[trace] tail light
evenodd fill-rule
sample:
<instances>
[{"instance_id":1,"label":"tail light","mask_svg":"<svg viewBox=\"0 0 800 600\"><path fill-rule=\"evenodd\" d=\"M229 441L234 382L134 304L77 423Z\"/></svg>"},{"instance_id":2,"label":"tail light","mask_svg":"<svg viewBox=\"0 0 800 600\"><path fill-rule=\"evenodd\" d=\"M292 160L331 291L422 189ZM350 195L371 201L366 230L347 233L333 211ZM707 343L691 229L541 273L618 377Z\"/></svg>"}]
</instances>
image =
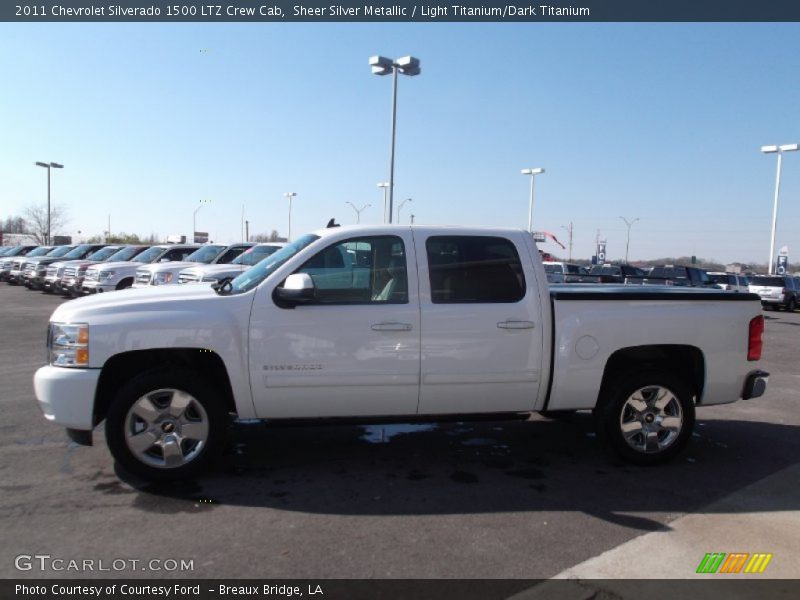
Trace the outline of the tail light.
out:
<instances>
[{"instance_id":1,"label":"tail light","mask_svg":"<svg viewBox=\"0 0 800 600\"><path fill-rule=\"evenodd\" d=\"M757 361L761 359L763 344L764 320L764 316L760 315L750 320L749 329L747 361Z\"/></svg>"}]
</instances>

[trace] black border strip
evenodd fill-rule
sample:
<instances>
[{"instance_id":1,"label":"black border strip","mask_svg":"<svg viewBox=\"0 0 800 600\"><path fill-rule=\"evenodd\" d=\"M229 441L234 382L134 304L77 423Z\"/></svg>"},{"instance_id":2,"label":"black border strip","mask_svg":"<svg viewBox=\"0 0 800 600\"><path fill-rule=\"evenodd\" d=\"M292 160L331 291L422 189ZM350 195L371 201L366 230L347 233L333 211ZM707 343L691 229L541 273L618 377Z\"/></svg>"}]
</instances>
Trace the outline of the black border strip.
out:
<instances>
[{"instance_id":1,"label":"black border strip","mask_svg":"<svg viewBox=\"0 0 800 600\"><path fill-rule=\"evenodd\" d=\"M566 290L550 289L551 298L563 301L593 300L612 301L688 301L720 301L729 302L736 301L753 302L760 301L760 295L749 293L733 293L718 291L699 292L677 291L655 291L647 289L633 291L607 290L603 291L585 290Z\"/></svg>"}]
</instances>

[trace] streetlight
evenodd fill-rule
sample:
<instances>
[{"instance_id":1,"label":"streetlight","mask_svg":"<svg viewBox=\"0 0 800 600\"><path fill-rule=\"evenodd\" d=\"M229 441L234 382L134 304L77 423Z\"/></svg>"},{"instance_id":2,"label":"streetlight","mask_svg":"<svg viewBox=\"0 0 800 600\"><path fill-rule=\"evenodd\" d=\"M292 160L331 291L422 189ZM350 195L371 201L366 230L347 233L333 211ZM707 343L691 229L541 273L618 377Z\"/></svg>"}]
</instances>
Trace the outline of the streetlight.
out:
<instances>
[{"instance_id":1,"label":"streetlight","mask_svg":"<svg viewBox=\"0 0 800 600\"><path fill-rule=\"evenodd\" d=\"M377 184L377 188L383 188L384 208L384 223L387 223L387 189L389 186L389 182L381 182Z\"/></svg>"},{"instance_id":2,"label":"streetlight","mask_svg":"<svg viewBox=\"0 0 800 600\"><path fill-rule=\"evenodd\" d=\"M535 175L541 174L545 172L545 168L528 168L520 170L522 174L530 176L529 215L528 218L528 231L532 233L532 220L534 200L534 183Z\"/></svg>"},{"instance_id":3,"label":"streetlight","mask_svg":"<svg viewBox=\"0 0 800 600\"><path fill-rule=\"evenodd\" d=\"M570 222L569 227L562 225L561 227L567 231L569 235L569 254L568 259L571 263L571 256L573 245L573 222Z\"/></svg>"},{"instance_id":4,"label":"streetlight","mask_svg":"<svg viewBox=\"0 0 800 600\"><path fill-rule=\"evenodd\" d=\"M407 202L411 202L412 200L410 197L399 204L397 210L397 223L400 224L400 212L402 208Z\"/></svg>"},{"instance_id":5,"label":"streetlight","mask_svg":"<svg viewBox=\"0 0 800 600\"><path fill-rule=\"evenodd\" d=\"M47 163L37 161L34 165L46 168L48 172L48 192L47 197L48 201L47 214L47 224L46 239L45 241L46 245L50 245L51 235L51 191L50 172L51 168L56 168L60 169L64 167L64 165L53 162Z\"/></svg>"},{"instance_id":6,"label":"streetlight","mask_svg":"<svg viewBox=\"0 0 800 600\"><path fill-rule=\"evenodd\" d=\"M367 204L363 206L360 209L355 206L352 202L346 201L346 204L349 204L355 211L357 215L357 224L360 224L360 215L362 211L371 206L371 204Z\"/></svg>"},{"instance_id":7,"label":"streetlight","mask_svg":"<svg viewBox=\"0 0 800 600\"><path fill-rule=\"evenodd\" d=\"M293 198L297 195L295 192L287 192L282 195L288 198L289 202L288 225L287 242L291 241L291 222L292 202Z\"/></svg>"},{"instance_id":8,"label":"streetlight","mask_svg":"<svg viewBox=\"0 0 800 600\"><path fill-rule=\"evenodd\" d=\"M195 210L193 214L193 220L192 239L192 243L196 243L197 238L196 233L196 215L199 210L203 207L204 203L210 203L210 200L205 200L201 199L199 202L199 205ZM109 229L110 231L110 226Z\"/></svg>"},{"instance_id":9,"label":"streetlight","mask_svg":"<svg viewBox=\"0 0 800 600\"><path fill-rule=\"evenodd\" d=\"M783 152L798 151L799 144L787 144L779 146L773 145L761 147L761 151L766 154L777 153L777 171L774 198L772 224L770 245L768 271L769 275L773 274L773 264L778 204L780 185L782 158Z\"/></svg>"},{"instance_id":10,"label":"streetlight","mask_svg":"<svg viewBox=\"0 0 800 600\"><path fill-rule=\"evenodd\" d=\"M627 234L626 249L625 262L627 265L628 261L629 244L630 238L630 232L632 225L640 219L636 218L629 222L625 217L620 216L619 218L623 220L627 226Z\"/></svg>"},{"instance_id":11,"label":"streetlight","mask_svg":"<svg viewBox=\"0 0 800 600\"><path fill-rule=\"evenodd\" d=\"M392 101L390 163L390 169L388 187L389 202L388 207L388 222L392 223L394 175L394 163L396 128L397 82L397 72L410 76L416 76L421 72L419 59L411 56L405 56L395 61L381 56L372 56L368 60L374 74L382 76L392 73L393 77L392 90Z\"/></svg>"}]
</instances>

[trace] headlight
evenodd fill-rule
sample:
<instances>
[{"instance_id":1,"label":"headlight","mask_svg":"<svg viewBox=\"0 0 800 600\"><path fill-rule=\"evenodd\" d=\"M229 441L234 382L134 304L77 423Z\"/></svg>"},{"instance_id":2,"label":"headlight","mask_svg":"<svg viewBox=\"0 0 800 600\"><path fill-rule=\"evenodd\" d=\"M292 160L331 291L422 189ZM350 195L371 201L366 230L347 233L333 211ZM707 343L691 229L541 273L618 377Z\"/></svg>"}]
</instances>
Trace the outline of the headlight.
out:
<instances>
[{"instance_id":1,"label":"headlight","mask_svg":"<svg viewBox=\"0 0 800 600\"><path fill-rule=\"evenodd\" d=\"M48 339L49 363L54 366L71 367L89 366L89 324L76 324L50 323Z\"/></svg>"},{"instance_id":2,"label":"headlight","mask_svg":"<svg viewBox=\"0 0 800 600\"><path fill-rule=\"evenodd\" d=\"M110 279L114 277L115 275L115 271L101 271L98 276L100 280L106 279Z\"/></svg>"},{"instance_id":3,"label":"headlight","mask_svg":"<svg viewBox=\"0 0 800 600\"><path fill-rule=\"evenodd\" d=\"M171 282L173 278L173 273L169 272L164 273L157 273L153 281L153 285L167 284Z\"/></svg>"}]
</instances>

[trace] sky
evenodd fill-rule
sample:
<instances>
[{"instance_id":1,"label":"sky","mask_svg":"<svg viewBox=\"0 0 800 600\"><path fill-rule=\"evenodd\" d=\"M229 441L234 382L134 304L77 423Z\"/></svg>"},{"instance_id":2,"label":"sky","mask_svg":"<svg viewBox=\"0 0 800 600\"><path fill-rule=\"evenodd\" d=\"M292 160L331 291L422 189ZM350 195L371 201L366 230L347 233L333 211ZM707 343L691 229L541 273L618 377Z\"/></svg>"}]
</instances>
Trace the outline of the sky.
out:
<instances>
[{"instance_id":1,"label":"sky","mask_svg":"<svg viewBox=\"0 0 800 600\"><path fill-rule=\"evenodd\" d=\"M362 224L383 220L383 193L376 183L389 180L391 79L370 74L369 55L419 57L422 75L399 78L394 205L406 199L399 222L432 225L527 227L530 179L519 171L532 166L546 169L535 181L534 230L549 231L567 246L572 223L574 258L590 258L599 231L611 260L625 257L627 227L620 217L639 219L630 229L630 260L692 255L724 262L767 263L777 157L760 153L761 145L800 143L800 24L428 23L375 24L226 23L1 23L0 34L0 219L21 214L26 206L46 203L47 173L33 163L56 161L66 167L52 173L52 202L66 208L70 221L61 233L85 238L107 230L148 235L190 234L195 210L197 227L217 242L240 241L243 212L252 233L287 232L289 207L284 192L296 192L292 208L292 237L324 226L332 216L340 223L355 223L357 207L370 204L361 214ZM788 246L791 263L800 258L800 152L784 154L776 247ZM568 253L549 241L540 247L564 257Z\"/></svg>"}]
</instances>

